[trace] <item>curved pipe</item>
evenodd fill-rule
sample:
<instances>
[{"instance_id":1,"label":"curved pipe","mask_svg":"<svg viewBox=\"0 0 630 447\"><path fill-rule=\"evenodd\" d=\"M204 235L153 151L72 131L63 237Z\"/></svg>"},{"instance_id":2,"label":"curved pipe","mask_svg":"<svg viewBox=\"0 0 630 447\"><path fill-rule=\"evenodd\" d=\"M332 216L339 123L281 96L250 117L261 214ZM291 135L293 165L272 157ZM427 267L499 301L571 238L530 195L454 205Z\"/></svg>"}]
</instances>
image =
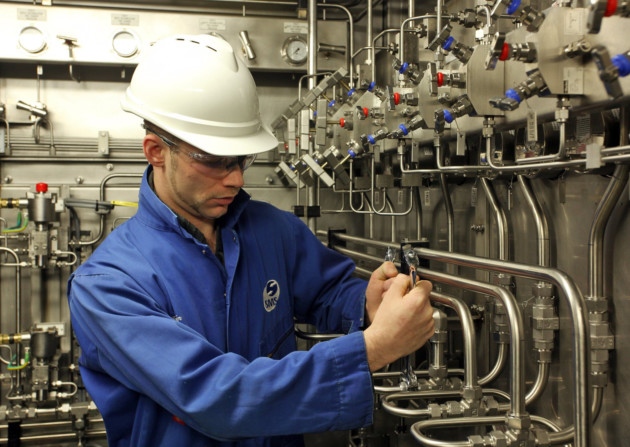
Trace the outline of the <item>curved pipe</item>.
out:
<instances>
[{"instance_id":1,"label":"curved pipe","mask_svg":"<svg viewBox=\"0 0 630 447\"><path fill-rule=\"evenodd\" d=\"M530 180L522 175L518 175L517 179L534 218L538 244L538 265L547 267L550 263L549 240L549 231L547 221L538 201L536 199L532 189ZM539 398L547 385L550 371L549 362L539 360L538 365L538 372L534 384L526 396L526 404L530 404Z\"/></svg>"},{"instance_id":2,"label":"curved pipe","mask_svg":"<svg viewBox=\"0 0 630 447\"><path fill-rule=\"evenodd\" d=\"M604 266L604 235L607 224L615 206L624 190L628 180L630 169L630 165L617 165L610 181L597 207L589 235L588 266L588 284L589 294L586 299L606 303L607 299L604 294L603 274ZM601 409L603 388L606 384L595 383L593 388L596 392L593 398L593 420L596 420ZM608 313L604 310L603 314Z\"/></svg>"},{"instance_id":3,"label":"curved pipe","mask_svg":"<svg viewBox=\"0 0 630 447\"><path fill-rule=\"evenodd\" d=\"M515 160L515 163L523 165L528 165L537 163L541 162L552 161L557 161L566 158L566 121L559 121L559 145L558 150L555 154L551 154L532 157L523 158Z\"/></svg>"},{"instance_id":4,"label":"curved pipe","mask_svg":"<svg viewBox=\"0 0 630 447\"><path fill-rule=\"evenodd\" d=\"M490 295L501 300L505 307L510 323L510 334L512 347L511 370L511 393L514 397L511 401L511 416L518 417L525 415L525 407L524 378L520 366L524 364L524 352L523 348L524 338L524 330L520 310L513 295L507 290L501 287L421 268L417 269L423 277L431 281L435 281L454 286ZM341 247L332 247L337 251L348 256L368 261L380 261L374 256L365 254ZM476 364L473 359L468 359L471 367L474 363L474 378L468 375L466 382L472 384L473 389L477 384L476 375ZM340 239L360 241L363 239L340 234ZM432 293L432 300L435 295L436 300L449 297L443 295ZM462 318L462 324L472 329L472 321L466 324ZM470 349L466 350L471 356L474 351ZM447 300L445 301L454 304L456 303ZM468 316L470 311L464 311ZM471 333L469 337L475 337ZM472 342L472 338L467 343Z\"/></svg>"},{"instance_id":5,"label":"curved pipe","mask_svg":"<svg viewBox=\"0 0 630 447\"><path fill-rule=\"evenodd\" d=\"M487 178L481 178L481 183L489 203L493 210L496 217L498 232L499 253L498 258L500 260L509 260L508 231L507 219L504 212L499 206L494 189Z\"/></svg>"},{"instance_id":6,"label":"curved pipe","mask_svg":"<svg viewBox=\"0 0 630 447\"><path fill-rule=\"evenodd\" d=\"M454 249L454 225L453 208L452 203L447 184L446 176L443 172L440 175L440 181L442 193L444 200L446 212L447 222L447 235L448 251L453 253Z\"/></svg>"},{"instance_id":7,"label":"curved pipe","mask_svg":"<svg viewBox=\"0 0 630 447\"><path fill-rule=\"evenodd\" d=\"M630 165L617 165L606 190L603 195L595 212L595 216L592 224L589 236L589 243L588 267L589 277L589 297L603 297L604 291L603 283L604 233L607 224L611 214L628 181Z\"/></svg>"},{"instance_id":8,"label":"curved pipe","mask_svg":"<svg viewBox=\"0 0 630 447\"><path fill-rule=\"evenodd\" d=\"M477 363L475 353L475 332L472 317L470 310L462 300L438 292L432 291L430 295L431 301L442 304L454 310L458 316L461 323L464 342L464 389L473 389L478 388L477 375Z\"/></svg>"},{"instance_id":9,"label":"curved pipe","mask_svg":"<svg viewBox=\"0 0 630 447\"><path fill-rule=\"evenodd\" d=\"M544 214L540 206L533 193L530 180L522 175L518 175L517 179L534 218L537 235L538 247L538 265L543 266L550 266L549 238L549 233L548 224Z\"/></svg>"},{"instance_id":10,"label":"curved pipe","mask_svg":"<svg viewBox=\"0 0 630 447\"><path fill-rule=\"evenodd\" d=\"M524 349L524 343L525 339L523 321L520 308L513 295L506 288L460 277L454 276L423 268L418 269L423 278L430 280L489 295L501 300L508 316L510 327L511 357L510 385L512 398L511 407L511 416L516 417L526 416L525 403L525 378L521 367L525 362Z\"/></svg>"},{"instance_id":11,"label":"curved pipe","mask_svg":"<svg viewBox=\"0 0 630 447\"><path fill-rule=\"evenodd\" d=\"M143 174L123 173L118 174L112 174L106 177L101 181L99 193L99 199L104 202L105 199L105 186L111 179L116 178L142 178ZM100 241L104 234L104 229L105 215L101 214L100 218L99 227L99 231L95 238L90 241L69 241L68 245L84 246L88 246L96 244Z\"/></svg>"},{"instance_id":12,"label":"curved pipe","mask_svg":"<svg viewBox=\"0 0 630 447\"><path fill-rule=\"evenodd\" d=\"M349 201L352 211L359 214L375 214L381 216L404 216L409 214L413 208L414 198L413 194L409 193L409 206L404 212L384 212L384 210L387 205L391 206L391 202L384 193L383 207L379 210L376 210L373 206L375 195L375 180L376 176L374 159L372 157L371 162L371 185L369 190L371 194L371 202L367 204L371 209L366 211L356 210L355 209L352 202L353 188L352 160L351 159L349 191Z\"/></svg>"},{"instance_id":13,"label":"curved pipe","mask_svg":"<svg viewBox=\"0 0 630 447\"><path fill-rule=\"evenodd\" d=\"M396 406L394 402L401 401L407 401L417 399L427 399L431 398L435 399L462 398L462 390L426 390L424 391L402 392L398 392L386 395L381 400L382 406L390 413L402 417L407 417L412 418L425 416L429 417L433 417L430 411L426 408L411 409ZM510 395L500 390L494 389L483 389L483 395L489 395L498 396L508 401L510 400ZM504 421L506 416L502 416Z\"/></svg>"},{"instance_id":14,"label":"curved pipe","mask_svg":"<svg viewBox=\"0 0 630 447\"><path fill-rule=\"evenodd\" d=\"M348 21L349 27L348 31L349 39L349 49L348 53L352 59L354 52L354 24L352 18L352 13L344 6L335 4L317 3L317 7L326 8L336 8L342 10L348 17ZM354 65L351 59L346 61L346 64L348 69L350 86L353 86L354 80ZM371 28L371 25L368 26Z\"/></svg>"},{"instance_id":15,"label":"curved pipe","mask_svg":"<svg viewBox=\"0 0 630 447\"><path fill-rule=\"evenodd\" d=\"M505 418L502 416L488 416L484 417L466 417L450 419L444 419L421 421L414 423L411 427L411 432L415 439L424 446L437 447L473 447L472 441L457 441L459 442L449 441L445 442L424 436L421 430L435 428L441 428L454 426L471 425L501 425L505 423ZM544 418L536 416L531 417L533 422L545 425L554 431L559 431L558 426L550 421ZM551 433L550 438L554 435Z\"/></svg>"},{"instance_id":16,"label":"curved pipe","mask_svg":"<svg viewBox=\"0 0 630 447\"><path fill-rule=\"evenodd\" d=\"M502 341L499 345L499 350L497 354L497 358L493 367L485 377L479 379L479 384L483 386L494 381L505 368L508 358L509 345Z\"/></svg>"},{"instance_id":17,"label":"curved pipe","mask_svg":"<svg viewBox=\"0 0 630 447\"><path fill-rule=\"evenodd\" d=\"M542 394L548 382L550 371L549 362L538 361L538 372L534 383L529 391L525 397L526 405L536 401Z\"/></svg>"},{"instance_id":18,"label":"curved pipe","mask_svg":"<svg viewBox=\"0 0 630 447\"><path fill-rule=\"evenodd\" d=\"M452 253L424 248L415 248L418 255L427 260L454 264L471 268L491 270L527 278L541 280L554 284L562 291L562 295L568 307L573 327L573 334L574 386L573 395L574 399L573 412L574 416L573 425L553 436L555 443L574 441L575 447L589 447L592 427L588 388L589 370L589 327L586 318L588 311L585 300L575 282L564 272L557 269L496 260L456 253ZM367 245L387 248L389 243L345 235L339 235L340 240L346 240ZM371 271L357 267L356 272L369 276Z\"/></svg>"},{"instance_id":19,"label":"curved pipe","mask_svg":"<svg viewBox=\"0 0 630 447\"><path fill-rule=\"evenodd\" d=\"M20 261L18 254L13 250L6 247L0 247L0 251L3 251L11 255L14 259L16 263L9 263L1 264L1 266L14 266L16 269L15 285L16 289L15 302L15 324L16 326L15 333L21 333L21 320L22 316L21 299L21 268L23 264ZM21 384L21 374L17 371L16 378L16 388L20 390ZM21 358L20 351L20 346L18 343L16 353L18 360Z\"/></svg>"},{"instance_id":20,"label":"curved pipe","mask_svg":"<svg viewBox=\"0 0 630 447\"><path fill-rule=\"evenodd\" d=\"M441 12L441 6L437 14L425 14L420 16L410 17L406 19L402 22L400 27L399 44L398 54L402 57L404 53L404 34L405 30L404 29L405 25L413 21L429 18L436 18L438 21L438 33L440 29L440 25L442 17ZM450 18L447 15L446 18ZM414 31L412 30L406 30L409 31Z\"/></svg>"},{"instance_id":21,"label":"curved pipe","mask_svg":"<svg viewBox=\"0 0 630 447\"><path fill-rule=\"evenodd\" d=\"M543 280L554 284L560 288L568 305L573 326L574 387L574 425L570 428L574 433L575 447L587 447L590 441L592 428L588 389L589 369L589 329L586 317L588 313L585 300L576 284L566 273L556 269L477 257L464 254L443 252L424 248L416 248L415 250L421 258L435 261L449 263L472 268L482 268L529 278Z\"/></svg>"},{"instance_id":22,"label":"curved pipe","mask_svg":"<svg viewBox=\"0 0 630 447\"><path fill-rule=\"evenodd\" d=\"M492 382L504 369L508 359L508 345L505 343L499 343L499 350L495 364L491 371L485 377L478 379L478 384L482 386ZM383 242L377 240L369 239L343 234L336 235L340 240L386 249L391 246L391 243ZM381 260L376 257L340 247L334 247L334 249L348 256L357 258L366 261L380 262ZM371 271L357 267L357 271L369 277L371 273ZM381 387L376 391L385 392L389 392L393 391L393 387ZM325 237L329 235L324 231L318 231L318 236ZM415 373L421 375L422 371ZM454 372L454 370L448 370Z\"/></svg>"}]
</instances>

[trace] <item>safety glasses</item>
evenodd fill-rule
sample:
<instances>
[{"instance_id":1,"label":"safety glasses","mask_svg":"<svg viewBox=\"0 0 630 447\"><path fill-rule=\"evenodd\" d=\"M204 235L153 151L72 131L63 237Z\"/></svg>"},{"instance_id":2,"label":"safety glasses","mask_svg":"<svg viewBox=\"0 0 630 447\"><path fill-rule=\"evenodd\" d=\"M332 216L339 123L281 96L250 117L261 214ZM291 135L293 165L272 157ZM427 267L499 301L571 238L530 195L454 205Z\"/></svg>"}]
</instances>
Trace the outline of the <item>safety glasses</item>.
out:
<instances>
[{"instance_id":1,"label":"safety glasses","mask_svg":"<svg viewBox=\"0 0 630 447\"><path fill-rule=\"evenodd\" d=\"M184 154L197 163L207 168L210 174L215 177L222 177L226 176L238 167L242 172L250 167L256 158L256 154L231 157L224 157L185 149L180 145L151 128L148 127L143 124L143 126L148 132L152 133L158 137L168 146L171 151Z\"/></svg>"}]
</instances>

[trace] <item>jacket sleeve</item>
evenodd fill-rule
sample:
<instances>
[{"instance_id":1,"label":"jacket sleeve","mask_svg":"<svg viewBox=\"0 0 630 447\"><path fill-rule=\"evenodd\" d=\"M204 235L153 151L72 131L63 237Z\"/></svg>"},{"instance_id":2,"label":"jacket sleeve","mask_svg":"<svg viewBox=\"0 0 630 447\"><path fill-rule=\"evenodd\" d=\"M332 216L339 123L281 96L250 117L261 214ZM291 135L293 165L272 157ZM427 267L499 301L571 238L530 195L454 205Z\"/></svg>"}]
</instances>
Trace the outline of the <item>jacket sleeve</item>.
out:
<instances>
[{"instance_id":1,"label":"jacket sleeve","mask_svg":"<svg viewBox=\"0 0 630 447\"><path fill-rule=\"evenodd\" d=\"M197 332L173 318L161 308L140 283L122 270L105 269L97 274L74 274L69 283L69 300L73 326L79 342L89 355L83 355L82 366L106 373L127 388L146 396L196 430L210 437L222 440L347 429L370 425L373 410L371 377L367 363L363 334L358 332L314 346L311 350L294 352L280 360L258 358L250 362L236 354L223 352ZM349 264L336 262L346 267L350 268ZM322 260L328 256L320 254Z\"/></svg>"},{"instance_id":2,"label":"jacket sleeve","mask_svg":"<svg viewBox=\"0 0 630 447\"><path fill-rule=\"evenodd\" d=\"M295 313L299 321L315 325L319 331L331 333L350 333L364 328L365 320L365 293L367 281L354 277L355 265L351 259L327 247L295 216L289 215L289 219L295 219L292 246L296 248L293 254L292 274L293 292L296 303Z\"/></svg>"}]
</instances>

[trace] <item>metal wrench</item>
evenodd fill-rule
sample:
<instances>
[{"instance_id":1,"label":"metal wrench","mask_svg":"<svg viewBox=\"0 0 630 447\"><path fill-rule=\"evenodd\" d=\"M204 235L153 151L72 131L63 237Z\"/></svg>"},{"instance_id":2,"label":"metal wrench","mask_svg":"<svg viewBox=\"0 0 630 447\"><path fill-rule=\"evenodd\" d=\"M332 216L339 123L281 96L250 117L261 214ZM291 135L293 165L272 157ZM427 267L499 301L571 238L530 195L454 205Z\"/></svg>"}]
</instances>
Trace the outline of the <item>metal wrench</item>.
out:
<instances>
[{"instance_id":1,"label":"metal wrench","mask_svg":"<svg viewBox=\"0 0 630 447\"><path fill-rule=\"evenodd\" d=\"M402 391L413 390L417 390L418 386L418 380L412 366L412 355L402 357L401 364L400 387ZM411 280L410 289L416 286L417 275L417 269L419 262L417 255L411 246L407 245L404 246L402 255L409 266ZM394 261L396 253L395 249L388 247L385 258L386 261Z\"/></svg>"}]
</instances>

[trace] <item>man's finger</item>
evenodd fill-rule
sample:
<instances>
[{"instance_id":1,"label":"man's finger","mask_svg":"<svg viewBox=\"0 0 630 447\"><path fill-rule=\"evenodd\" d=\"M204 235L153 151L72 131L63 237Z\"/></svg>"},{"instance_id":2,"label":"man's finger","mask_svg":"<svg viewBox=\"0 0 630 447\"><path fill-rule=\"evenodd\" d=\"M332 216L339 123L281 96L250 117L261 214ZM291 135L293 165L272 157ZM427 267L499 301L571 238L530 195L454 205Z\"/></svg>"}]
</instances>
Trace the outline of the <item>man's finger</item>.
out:
<instances>
[{"instance_id":1,"label":"man's finger","mask_svg":"<svg viewBox=\"0 0 630 447\"><path fill-rule=\"evenodd\" d=\"M394 263L390 261L385 261L373 272L372 277L374 279L383 281L393 277L397 275L398 271Z\"/></svg>"}]
</instances>

